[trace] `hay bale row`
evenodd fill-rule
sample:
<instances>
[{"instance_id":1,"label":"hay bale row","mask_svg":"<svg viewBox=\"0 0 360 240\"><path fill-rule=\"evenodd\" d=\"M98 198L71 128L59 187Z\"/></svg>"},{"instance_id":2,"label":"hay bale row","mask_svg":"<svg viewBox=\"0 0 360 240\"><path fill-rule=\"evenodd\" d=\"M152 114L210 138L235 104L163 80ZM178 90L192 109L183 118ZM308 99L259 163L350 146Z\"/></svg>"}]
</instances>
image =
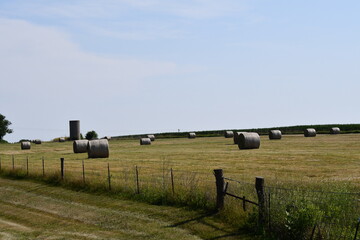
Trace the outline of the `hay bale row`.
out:
<instances>
[{"instance_id":1,"label":"hay bale row","mask_svg":"<svg viewBox=\"0 0 360 240\"><path fill-rule=\"evenodd\" d=\"M227 138L233 138L234 134L234 132L232 131L225 131L224 133L224 137Z\"/></svg>"},{"instance_id":2,"label":"hay bale row","mask_svg":"<svg viewBox=\"0 0 360 240\"><path fill-rule=\"evenodd\" d=\"M140 141L140 145L151 145L151 139L149 138L141 138Z\"/></svg>"},{"instance_id":3,"label":"hay bale row","mask_svg":"<svg viewBox=\"0 0 360 240\"><path fill-rule=\"evenodd\" d=\"M194 132L190 132L189 134L188 132L188 138L191 139L192 139L196 138L196 134Z\"/></svg>"},{"instance_id":4,"label":"hay bale row","mask_svg":"<svg viewBox=\"0 0 360 240\"><path fill-rule=\"evenodd\" d=\"M260 137L258 133L250 132L243 132L239 134L238 139L238 145L239 149L258 149L260 146Z\"/></svg>"},{"instance_id":5,"label":"hay bale row","mask_svg":"<svg viewBox=\"0 0 360 240\"><path fill-rule=\"evenodd\" d=\"M269 139L272 140L280 140L282 137L282 132L279 130L270 130L269 133Z\"/></svg>"},{"instance_id":6,"label":"hay bale row","mask_svg":"<svg viewBox=\"0 0 360 240\"><path fill-rule=\"evenodd\" d=\"M23 141L25 142L21 142L21 149L24 150L29 150L31 147L31 143L28 141Z\"/></svg>"}]
</instances>

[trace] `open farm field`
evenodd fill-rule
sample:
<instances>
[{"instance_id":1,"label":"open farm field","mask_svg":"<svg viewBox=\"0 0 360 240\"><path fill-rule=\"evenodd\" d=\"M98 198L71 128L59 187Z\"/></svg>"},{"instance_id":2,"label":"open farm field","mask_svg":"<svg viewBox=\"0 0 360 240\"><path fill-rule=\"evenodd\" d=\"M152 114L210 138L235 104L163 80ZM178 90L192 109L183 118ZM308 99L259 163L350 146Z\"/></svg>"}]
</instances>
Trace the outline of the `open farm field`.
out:
<instances>
[{"instance_id":1,"label":"open farm field","mask_svg":"<svg viewBox=\"0 0 360 240\"><path fill-rule=\"evenodd\" d=\"M214 209L217 197L213 169L224 169L224 180L229 184L226 191L256 203L259 199L254 184L256 175L265 178L264 194L266 206L264 222L269 232L286 239L296 239L300 231L308 237L313 233L318 237L327 235L326 239L347 239L354 236L360 214L360 134L342 134L338 135L322 135L306 138L302 135L284 135L281 140L269 140L267 136L261 136L261 149L239 150L237 145L233 145L233 140L220 137L157 139L150 145L140 145L138 140L110 140L110 157L102 159L88 159L87 153L73 154L72 142L46 142L42 144L32 144L31 150L20 150L20 144L0 144L1 173L19 176L40 178L52 182L61 182L79 189L83 187L98 190L124 193L151 203L187 206L203 209ZM257 207L227 196L220 217L235 226L256 225ZM63 180L60 173L60 157L65 159ZM295 224L290 229L288 224Z\"/></svg>"},{"instance_id":2,"label":"open farm field","mask_svg":"<svg viewBox=\"0 0 360 240\"><path fill-rule=\"evenodd\" d=\"M260 149L250 150L239 150L237 146L233 144L232 139L217 137L189 139L185 138L167 139L158 139L149 146L140 146L138 140L110 140L110 158L100 159L88 159L86 153L74 154L72 150L72 142L59 143L55 142L46 142L40 145L32 144L31 150L20 150L20 144L0 144L0 155L3 167L11 167L11 157L15 157L15 166L25 168L25 158L29 156L29 171L41 173L41 158L45 158L45 170L50 171L59 169L59 161L61 157L65 158L65 171L74 173L82 170L82 160L84 160L86 170L101 171L107 171L107 163L109 163L112 170L132 169L136 164L143 173L150 174L160 170L173 168L174 172L181 171L195 172L209 175L213 182L212 169L222 168L227 176L241 180L252 181L255 176L262 176L269 182L296 182L321 184L323 182L345 182L360 186L360 134L343 134L339 135L318 135L313 138L306 138L301 135L286 135L280 140L269 140L267 136L261 136L261 144Z\"/></svg>"}]
</instances>

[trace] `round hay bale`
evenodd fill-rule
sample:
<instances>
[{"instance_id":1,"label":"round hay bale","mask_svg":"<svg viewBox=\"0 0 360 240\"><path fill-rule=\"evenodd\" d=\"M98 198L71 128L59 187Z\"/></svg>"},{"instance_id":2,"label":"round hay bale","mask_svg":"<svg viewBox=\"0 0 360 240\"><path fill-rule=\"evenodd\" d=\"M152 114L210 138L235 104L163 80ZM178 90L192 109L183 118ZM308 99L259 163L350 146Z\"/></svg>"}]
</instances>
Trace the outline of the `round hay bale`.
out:
<instances>
[{"instance_id":1,"label":"round hay bale","mask_svg":"<svg viewBox=\"0 0 360 240\"><path fill-rule=\"evenodd\" d=\"M73 149L74 153L83 153L87 152L88 146L88 142L90 141L86 140L75 140L73 143Z\"/></svg>"},{"instance_id":2,"label":"round hay bale","mask_svg":"<svg viewBox=\"0 0 360 240\"><path fill-rule=\"evenodd\" d=\"M313 128L309 128L304 131L304 136L307 137L315 137L316 135L316 130Z\"/></svg>"},{"instance_id":3,"label":"round hay bale","mask_svg":"<svg viewBox=\"0 0 360 240\"><path fill-rule=\"evenodd\" d=\"M258 149L260 146L260 137L258 133L250 132L243 132L242 134L241 132L238 138L238 145L239 149Z\"/></svg>"},{"instance_id":4,"label":"round hay bale","mask_svg":"<svg viewBox=\"0 0 360 240\"><path fill-rule=\"evenodd\" d=\"M336 127L334 127L330 129L330 134L340 134L340 128Z\"/></svg>"},{"instance_id":5,"label":"round hay bale","mask_svg":"<svg viewBox=\"0 0 360 240\"><path fill-rule=\"evenodd\" d=\"M147 134L147 138L150 138L151 141L155 141L155 136L153 134L149 134L148 136Z\"/></svg>"},{"instance_id":6,"label":"round hay bale","mask_svg":"<svg viewBox=\"0 0 360 240\"><path fill-rule=\"evenodd\" d=\"M141 138L140 141L140 145L151 145L151 139L149 138Z\"/></svg>"},{"instance_id":7,"label":"round hay bale","mask_svg":"<svg viewBox=\"0 0 360 240\"><path fill-rule=\"evenodd\" d=\"M224 133L224 137L227 138L232 138L234 135L233 131L225 131Z\"/></svg>"},{"instance_id":8,"label":"round hay bale","mask_svg":"<svg viewBox=\"0 0 360 240\"><path fill-rule=\"evenodd\" d=\"M108 140L106 139L101 139L99 140L92 140L88 142L88 158L108 158L109 156L109 147Z\"/></svg>"},{"instance_id":9,"label":"round hay bale","mask_svg":"<svg viewBox=\"0 0 360 240\"><path fill-rule=\"evenodd\" d=\"M43 142L41 140L37 139L33 141L35 142L33 143L37 144L41 144Z\"/></svg>"},{"instance_id":10,"label":"round hay bale","mask_svg":"<svg viewBox=\"0 0 360 240\"><path fill-rule=\"evenodd\" d=\"M245 132L234 132L233 135L234 133L233 138L234 144L238 144L239 141L238 140L240 134Z\"/></svg>"},{"instance_id":11,"label":"round hay bale","mask_svg":"<svg viewBox=\"0 0 360 240\"><path fill-rule=\"evenodd\" d=\"M281 139L282 137L282 132L279 130L270 130L269 133L269 138L270 140Z\"/></svg>"},{"instance_id":12,"label":"round hay bale","mask_svg":"<svg viewBox=\"0 0 360 240\"><path fill-rule=\"evenodd\" d=\"M31 148L31 143L28 141L23 141L25 142L21 142L21 149L23 150L27 150Z\"/></svg>"},{"instance_id":13,"label":"round hay bale","mask_svg":"<svg viewBox=\"0 0 360 240\"><path fill-rule=\"evenodd\" d=\"M188 132L188 138L191 139L192 139L196 138L196 134L194 132L190 132L189 134Z\"/></svg>"},{"instance_id":14,"label":"round hay bale","mask_svg":"<svg viewBox=\"0 0 360 240\"><path fill-rule=\"evenodd\" d=\"M65 138L64 137L60 137L59 140L59 142L65 142Z\"/></svg>"}]
</instances>

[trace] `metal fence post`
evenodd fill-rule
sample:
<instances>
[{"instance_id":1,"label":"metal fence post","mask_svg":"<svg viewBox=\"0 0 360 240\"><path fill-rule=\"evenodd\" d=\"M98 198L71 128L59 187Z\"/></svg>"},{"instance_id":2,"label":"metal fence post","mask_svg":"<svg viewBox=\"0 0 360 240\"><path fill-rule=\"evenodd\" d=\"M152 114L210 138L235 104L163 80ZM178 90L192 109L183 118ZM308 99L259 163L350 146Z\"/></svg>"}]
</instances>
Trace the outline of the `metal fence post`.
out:
<instances>
[{"instance_id":1,"label":"metal fence post","mask_svg":"<svg viewBox=\"0 0 360 240\"><path fill-rule=\"evenodd\" d=\"M263 232L265 224L265 207L266 209L265 202L265 193L264 182L264 178L262 177L256 177L255 187L256 189L258 200L259 213L258 220L259 229L262 233Z\"/></svg>"},{"instance_id":2,"label":"metal fence post","mask_svg":"<svg viewBox=\"0 0 360 240\"><path fill-rule=\"evenodd\" d=\"M358 221L355 234L354 239L355 240L357 240L357 237L360 226L360 219L359 217Z\"/></svg>"},{"instance_id":3,"label":"metal fence post","mask_svg":"<svg viewBox=\"0 0 360 240\"><path fill-rule=\"evenodd\" d=\"M223 175L223 170L221 169L215 169L214 172L215 177L216 181L216 189L217 193L216 200L216 209L219 210L223 209L224 207L224 189L225 185Z\"/></svg>"},{"instance_id":4,"label":"metal fence post","mask_svg":"<svg viewBox=\"0 0 360 240\"><path fill-rule=\"evenodd\" d=\"M64 158L60 158L61 166L61 178L63 181L64 177Z\"/></svg>"}]
</instances>

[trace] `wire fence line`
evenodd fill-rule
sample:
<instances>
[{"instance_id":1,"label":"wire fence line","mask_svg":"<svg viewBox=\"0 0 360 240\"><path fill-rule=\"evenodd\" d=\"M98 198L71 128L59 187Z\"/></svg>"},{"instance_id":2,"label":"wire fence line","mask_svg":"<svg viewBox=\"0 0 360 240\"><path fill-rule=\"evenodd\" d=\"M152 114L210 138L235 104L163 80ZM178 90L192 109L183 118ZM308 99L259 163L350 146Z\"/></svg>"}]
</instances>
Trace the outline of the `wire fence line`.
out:
<instances>
[{"instance_id":1,"label":"wire fence line","mask_svg":"<svg viewBox=\"0 0 360 240\"><path fill-rule=\"evenodd\" d=\"M360 192L343 192L325 191L297 188L288 188L273 186L264 186L265 210L266 215L265 220L265 230L275 235L280 239L344 239L358 240L360 237ZM257 193L253 183L246 182L224 177L228 191L235 195L243 196L247 199L257 200Z\"/></svg>"},{"instance_id":2,"label":"wire fence line","mask_svg":"<svg viewBox=\"0 0 360 240\"><path fill-rule=\"evenodd\" d=\"M221 194L226 195L225 204L229 197L235 197L240 208L233 208L237 211L252 212L258 213L258 209L264 206L264 229L268 232L275 235L280 239L359 239L360 209L360 192L345 192L323 191L299 188L290 188L279 186L264 186L263 198L264 202L260 204L259 193L253 183L223 176L224 185L221 190ZM63 161L63 176L61 176L61 168L59 159L31 158L24 156L20 158L8 155L0 158L0 172L10 171L23 175L45 178L59 176L65 181L84 186L95 186L112 191L121 191L152 196L157 195L162 195L176 196L177 201L209 206L213 206L218 197L214 175L209 172L187 171L173 168L164 163L161 167L137 166L124 166L121 161L102 162L94 161L87 161L83 159Z\"/></svg>"}]
</instances>

